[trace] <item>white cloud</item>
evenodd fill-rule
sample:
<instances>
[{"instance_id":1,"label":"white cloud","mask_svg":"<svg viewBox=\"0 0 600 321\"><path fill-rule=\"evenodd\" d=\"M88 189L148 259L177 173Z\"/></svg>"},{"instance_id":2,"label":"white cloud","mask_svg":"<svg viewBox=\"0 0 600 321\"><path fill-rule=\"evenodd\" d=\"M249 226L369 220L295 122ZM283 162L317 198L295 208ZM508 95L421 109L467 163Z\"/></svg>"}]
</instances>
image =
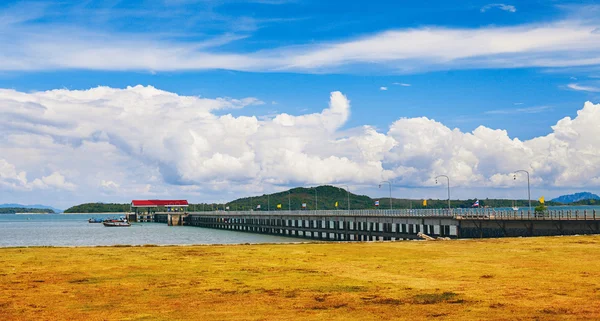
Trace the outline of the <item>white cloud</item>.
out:
<instances>
[{"instance_id":1,"label":"white cloud","mask_svg":"<svg viewBox=\"0 0 600 321\"><path fill-rule=\"evenodd\" d=\"M116 183L110 180L101 180L100 184L101 185L99 186L108 191L117 191L119 188L119 184Z\"/></svg>"},{"instance_id":2,"label":"white cloud","mask_svg":"<svg viewBox=\"0 0 600 321\"><path fill-rule=\"evenodd\" d=\"M71 183L66 181L65 177L60 172L54 172L50 175L35 179L31 182L28 181L26 171L17 171L16 166L10 163L4 159L0 159L0 187L10 190L30 191L36 189L41 189L54 188L62 190L73 190L76 186Z\"/></svg>"},{"instance_id":3,"label":"white cloud","mask_svg":"<svg viewBox=\"0 0 600 321\"><path fill-rule=\"evenodd\" d=\"M392 124L386 133L369 126L345 129L345 125L350 116L350 100L340 92L331 93L329 105L318 113L293 116L283 113L261 120L257 117L214 115L215 110L252 104L257 99L207 98L181 96L149 87L136 86L123 89L100 87L82 91L59 90L28 93L0 89L0 127L2 158L0 162L0 188L15 193L36 193L35 189L43 189L43 195L51 199L66 195L72 204L80 200L95 201L102 195L129 199L137 197L181 197L185 195L210 195L223 199L293 186L321 183L361 185L375 185L382 180L393 180L396 186L433 186L433 177L439 174L450 175L453 186L469 188L499 188L512 184L507 175L519 168L531 171L533 185L555 188L599 187L600 181L600 141L600 106L587 102L574 119L567 117L557 122L550 134L523 141L509 136L509 132L480 126L472 132L463 132L427 118L401 118Z\"/></svg>"},{"instance_id":4,"label":"white cloud","mask_svg":"<svg viewBox=\"0 0 600 321\"><path fill-rule=\"evenodd\" d=\"M382 86L379 88L381 91L387 91L388 89L388 87Z\"/></svg>"},{"instance_id":5,"label":"white cloud","mask_svg":"<svg viewBox=\"0 0 600 321\"><path fill-rule=\"evenodd\" d=\"M550 110L552 108L549 106L536 106L532 107L523 108L511 109L506 109L494 110L486 111L485 114L519 114L523 113L527 114L540 113ZM514 104L517 105L517 103Z\"/></svg>"},{"instance_id":6,"label":"white cloud","mask_svg":"<svg viewBox=\"0 0 600 321\"><path fill-rule=\"evenodd\" d=\"M301 72L306 73L355 72L367 67L387 73L402 73L444 69L545 67L566 67L600 65L600 33L595 32L599 26L593 22L574 19L545 23L533 23L507 27L486 26L478 28L426 27L391 30L343 41L331 41L287 47L266 47L254 52L223 52L221 45L233 41L244 41L243 37L227 35L196 42L147 34L109 33L83 29L75 26L66 27L61 25L41 26L16 23L0 24L0 42L12 44L0 48L0 70L6 71L76 69L101 70L140 70L156 72L178 70L200 70L221 69L266 72Z\"/></svg>"},{"instance_id":7,"label":"white cloud","mask_svg":"<svg viewBox=\"0 0 600 321\"><path fill-rule=\"evenodd\" d=\"M511 5L501 4L488 4L484 6L479 10L482 12L482 13L494 8L496 8L505 11L511 12L513 13L517 11L515 6Z\"/></svg>"},{"instance_id":8,"label":"white cloud","mask_svg":"<svg viewBox=\"0 0 600 321\"><path fill-rule=\"evenodd\" d=\"M401 86L406 87L410 87L411 85L412 84L404 83L395 82L392 84Z\"/></svg>"},{"instance_id":9,"label":"white cloud","mask_svg":"<svg viewBox=\"0 0 600 321\"><path fill-rule=\"evenodd\" d=\"M600 87L587 86L583 86L576 83L572 83L567 85L568 88L578 91L598 92L600 92Z\"/></svg>"}]
</instances>

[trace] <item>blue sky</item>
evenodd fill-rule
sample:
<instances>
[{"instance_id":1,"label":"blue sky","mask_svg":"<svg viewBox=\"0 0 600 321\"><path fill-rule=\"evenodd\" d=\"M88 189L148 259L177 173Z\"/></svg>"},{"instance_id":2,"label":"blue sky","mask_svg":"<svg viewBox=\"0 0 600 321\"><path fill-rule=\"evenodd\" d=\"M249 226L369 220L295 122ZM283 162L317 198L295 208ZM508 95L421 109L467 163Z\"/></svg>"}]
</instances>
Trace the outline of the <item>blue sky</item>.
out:
<instances>
[{"instance_id":1,"label":"blue sky","mask_svg":"<svg viewBox=\"0 0 600 321\"><path fill-rule=\"evenodd\" d=\"M122 89L135 85L150 86L169 93L213 99L242 99L250 97L260 102L211 110L212 115L272 119L283 113L298 117L322 112L327 107L330 93L339 91L350 101L351 110L331 141L351 137L358 127L368 126L385 135L399 119L428 118L467 135L479 127L506 130L509 139L531 142L554 132L553 126L564 117L576 118L586 102L600 103L600 7L593 1L533 1L511 2L467 1L312 1L293 0L217 1L206 0L115 1L72 2L48 1L3 1L0 7L0 87L24 94L62 89L70 91L91 89L100 86ZM60 164L41 170L36 166L19 168L20 159L14 155L7 163L14 168L14 178L21 171L27 172L28 182L57 174L69 181ZM383 169L381 179L395 179L407 187L429 187L422 180L408 181L396 169L406 166L380 159ZM551 190L576 190L582 186L596 186L596 182L559 183L561 174L539 181ZM299 182L291 178L283 182L254 181L235 193L241 195L259 184L269 191ZM11 197L23 199L41 193L30 186L17 192L11 191ZM540 177L561 170L550 165L540 165ZM346 181L367 193L377 192L364 187L364 180ZM1 132L5 139L23 133L21 129ZM185 181L182 166L172 165L181 176L174 181ZM329 156L318 151L313 156L325 159ZM466 196L475 187L465 183ZM188 185L202 186L203 182L191 180ZM172 179L163 177L161 181L166 187ZM5 151L13 150L16 145L5 145ZM491 172L484 175L490 181L495 174ZM504 189L497 193L510 196ZM384 174L391 169L395 174Z\"/></svg>"},{"instance_id":2,"label":"blue sky","mask_svg":"<svg viewBox=\"0 0 600 321\"><path fill-rule=\"evenodd\" d=\"M469 69L460 67L398 72L380 65L373 70L367 65L329 71L312 70L297 72L247 72L235 70L195 70L191 69L158 71L141 68L130 70L87 70L83 68L49 68L42 70L6 70L0 73L0 86L25 91L61 88L84 89L99 85L121 87L138 84L150 85L184 95L199 95L209 97L231 96L254 96L270 104L237 112L241 114L282 111L294 114L322 109L323 95L338 89L350 96L355 107L347 126L373 124L383 129L399 117L426 116L469 132L480 125L508 130L511 136L525 139L548 133L551 125L564 116L573 116L585 100L598 101L600 92L575 90L566 86L575 83L588 83L598 89L600 71L596 66L555 68L548 67L488 68ZM15 29L42 28L71 30L75 35L85 32L119 35L119 39L154 37L170 41L193 43L207 41L223 41L222 45L211 49L220 52L246 53L291 46L303 46L313 43L350 40L389 30L432 27L447 28L479 28L551 23L571 18L595 3L576 1L529 1L517 4L506 4L510 9L490 5L490 1L401 1L397 2L383 1L356 2L338 1L87 1L75 5L58 2L39 2L5 1L3 5L4 16L24 19ZM409 88L393 83L411 84Z\"/></svg>"}]
</instances>

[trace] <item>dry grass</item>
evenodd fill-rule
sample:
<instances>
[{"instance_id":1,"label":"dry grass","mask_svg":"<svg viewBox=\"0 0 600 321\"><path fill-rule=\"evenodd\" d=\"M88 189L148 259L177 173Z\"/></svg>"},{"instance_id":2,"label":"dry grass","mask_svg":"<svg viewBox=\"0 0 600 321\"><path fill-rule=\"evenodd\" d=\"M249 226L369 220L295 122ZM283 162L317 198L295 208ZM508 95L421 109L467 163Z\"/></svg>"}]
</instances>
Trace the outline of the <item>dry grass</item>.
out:
<instances>
[{"instance_id":1,"label":"dry grass","mask_svg":"<svg viewBox=\"0 0 600 321\"><path fill-rule=\"evenodd\" d=\"M174 319L209 320L395 320L399 319L422 320L567 320L600 319L600 236L582 236L425 242L367 243L160 247L36 248L0 248L0 320L170 320Z\"/></svg>"}]
</instances>

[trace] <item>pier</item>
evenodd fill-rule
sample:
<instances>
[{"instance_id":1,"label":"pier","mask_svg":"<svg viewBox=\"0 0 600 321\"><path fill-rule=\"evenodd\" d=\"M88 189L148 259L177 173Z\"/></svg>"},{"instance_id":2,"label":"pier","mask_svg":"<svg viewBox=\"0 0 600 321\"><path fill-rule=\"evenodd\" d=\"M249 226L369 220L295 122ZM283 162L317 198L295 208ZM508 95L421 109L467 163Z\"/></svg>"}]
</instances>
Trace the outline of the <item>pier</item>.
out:
<instances>
[{"instance_id":1,"label":"pier","mask_svg":"<svg viewBox=\"0 0 600 321\"><path fill-rule=\"evenodd\" d=\"M419 233L435 238L471 238L537 236L590 234L600 234L600 219L595 210L577 211L552 210L541 213L521 211L467 210L457 209L452 211L444 210L360 210L288 211L239 211L191 212L183 216L183 224L191 226L304 238L317 240L352 241L395 240L420 239ZM170 213L156 213L154 221L168 223Z\"/></svg>"}]
</instances>

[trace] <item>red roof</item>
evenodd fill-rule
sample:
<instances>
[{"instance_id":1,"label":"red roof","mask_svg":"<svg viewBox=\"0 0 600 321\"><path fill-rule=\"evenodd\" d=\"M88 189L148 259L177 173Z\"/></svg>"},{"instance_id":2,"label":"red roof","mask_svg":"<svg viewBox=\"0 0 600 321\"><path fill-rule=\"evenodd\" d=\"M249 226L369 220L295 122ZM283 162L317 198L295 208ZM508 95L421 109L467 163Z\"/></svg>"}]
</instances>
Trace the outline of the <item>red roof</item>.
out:
<instances>
[{"instance_id":1,"label":"red roof","mask_svg":"<svg viewBox=\"0 0 600 321\"><path fill-rule=\"evenodd\" d=\"M183 207L188 206L188 204L187 200L132 200L132 207L170 207L168 206L177 207Z\"/></svg>"}]
</instances>

